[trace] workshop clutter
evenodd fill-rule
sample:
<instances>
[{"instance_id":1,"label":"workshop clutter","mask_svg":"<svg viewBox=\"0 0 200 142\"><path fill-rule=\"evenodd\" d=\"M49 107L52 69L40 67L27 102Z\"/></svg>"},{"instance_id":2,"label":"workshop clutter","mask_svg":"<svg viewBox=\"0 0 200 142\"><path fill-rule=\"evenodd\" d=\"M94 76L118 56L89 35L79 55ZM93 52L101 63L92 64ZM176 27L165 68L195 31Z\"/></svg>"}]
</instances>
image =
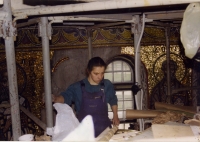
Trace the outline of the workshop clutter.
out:
<instances>
[{"instance_id":1,"label":"workshop clutter","mask_svg":"<svg viewBox=\"0 0 200 142\"><path fill-rule=\"evenodd\" d=\"M32 134L26 134L21 136L17 139L20 141L34 141L34 135Z\"/></svg>"},{"instance_id":2,"label":"workshop clutter","mask_svg":"<svg viewBox=\"0 0 200 142\"><path fill-rule=\"evenodd\" d=\"M200 10L200 3L190 3L187 7L185 11L183 16L183 20L181 25L180 34L181 35L180 38L182 43L185 50L185 54L188 58L192 59L196 54L199 48L200 42L200 29L198 28L200 23L200 16L199 18Z\"/></svg>"},{"instance_id":3,"label":"workshop clutter","mask_svg":"<svg viewBox=\"0 0 200 142\"><path fill-rule=\"evenodd\" d=\"M74 113L71 107L66 104L59 103L55 103L53 106L57 111L56 120L54 128L52 128L52 134L47 133L50 135L52 135L52 141L93 141L95 140L94 135L94 129L92 117L89 115L84 118L80 124Z\"/></svg>"}]
</instances>

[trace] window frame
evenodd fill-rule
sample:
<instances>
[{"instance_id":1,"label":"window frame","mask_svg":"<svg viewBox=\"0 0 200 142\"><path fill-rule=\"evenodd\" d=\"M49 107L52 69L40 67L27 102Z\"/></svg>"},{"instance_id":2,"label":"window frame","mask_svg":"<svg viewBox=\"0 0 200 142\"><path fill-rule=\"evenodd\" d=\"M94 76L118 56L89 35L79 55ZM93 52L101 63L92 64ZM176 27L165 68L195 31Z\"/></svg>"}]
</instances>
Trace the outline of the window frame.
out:
<instances>
[{"instance_id":1,"label":"window frame","mask_svg":"<svg viewBox=\"0 0 200 142\"><path fill-rule=\"evenodd\" d=\"M133 84L135 78L134 77L134 69L128 62L121 59L117 59L115 60L114 60L108 63L107 65L111 64L112 63L112 70L110 71L105 71L105 73L112 73L112 80L110 80L113 84L114 85L115 85L117 89L118 84L120 86L122 84L128 84L130 86L132 84ZM122 80L121 82L112 82L114 81L114 73L117 72L122 72L120 73L128 72L128 70L126 71L122 70L124 69L120 70L114 71L114 64L113 63L118 61L122 62L122 66L123 68L123 63L126 63L130 69L131 77L131 81L123 83L124 82L122 82L124 80L124 76L122 74ZM125 88L127 88L126 86Z\"/></svg>"},{"instance_id":2,"label":"window frame","mask_svg":"<svg viewBox=\"0 0 200 142\"><path fill-rule=\"evenodd\" d=\"M114 66L113 62L118 61L124 62L122 63L122 67L123 67L123 63L126 63L128 66L130 70L131 76L131 81L127 82L122 82L125 80L123 80L120 82L113 82L114 79L110 80L112 83L115 89L115 91L123 91L123 99L124 97L124 91L130 91L132 92L131 88L135 81L134 66L132 61L131 64L127 61L123 59L119 59L121 58L113 60L112 60L106 65L110 65L108 64L112 63L112 69L111 71L105 71L105 73L109 73L111 72L113 73L114 72L114 68L113 66ZM126 109L124 108L125 106L123 105L123 109L121 110L118 109L118 116L120 112L121 114L122 112L122 118L120 118L120 124L124 126L118 127L121 128L125 128L130 125L129 124L130 122L127 123L126 120L126 114L125 116ZM137 108L135 106L135 101L133 93L132 95L132 100L131 99L129 100L125 100L127 99L120 100L121 101L123 101L123 104L127 101L132 101L132 110L133 109ZM112 113L112 109L110 108L108 112L110 116L111 117L108 117L112 119L113 114ZM112 73L112 77L113 79L114 75ZM124 69L120 70L120 71L124 71L122 70ZM118 101L119 102L119 100Z\"/></svg>"}]
</instances>

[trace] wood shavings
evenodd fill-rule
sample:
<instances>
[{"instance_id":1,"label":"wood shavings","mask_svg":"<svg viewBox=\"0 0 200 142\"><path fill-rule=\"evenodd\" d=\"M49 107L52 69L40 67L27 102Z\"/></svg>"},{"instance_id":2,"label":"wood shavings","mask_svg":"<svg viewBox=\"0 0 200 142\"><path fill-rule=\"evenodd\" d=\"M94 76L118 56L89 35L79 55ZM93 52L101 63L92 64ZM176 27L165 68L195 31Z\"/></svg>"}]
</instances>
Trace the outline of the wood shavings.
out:
<instances>
[{"instance_id":1,"label":"wood shavings","mask_svg":"<svg viewBox=\"0 0 200 142\"><path fill-rule=\"evenodd\" d=\"M167 111L167 112L159 114L153 119L152 124L163 124L169 121L176 122L181 122L183 117L185 116L185 114L175 113L176 112Z\"/></svg>"},{"instance_id":2,"label":"wood shavings","mask_svg":"<svg viewBox=\"0 0 200 142\"><path fill-rule=\"evenodd\" d=\"M37 136L36 134L35 138L35 141L51 141L51 137L46 135L46 132L45 134L41 136Z\"/></svg>"},{"instance_id":3,"label":"wood shavings","mask_svg":"<svg viewBox=\"0 0 200 142\"><path fill-rule=\"evenodd\" d=\"M115 133L118 129L118 127L116 126L112 126L114 127L110 129L107 133L108 134L106 134L101 138L97 141L109 141L110 139Z\"/></svg>"},{"instance_id":4,"label":"wood shavings","mask_svg":"<svg viewBox=\"0 0 200 142\"><path fill-rule=\"evenodd\" d=\"M129 131L131 132L127 132L119 134L113 135L113 137L110 137L112 138L108 141L122 141L129 140L131 138L136 137L134 136L138 135L139 131L131 131L133 132Z\"/></svg>"},{"instance_id":5,"label":"wood shavings","mask_svg":"<svg viewBox=\"0 0 200 142\"><path fill-rule=\"evenodd\" d=\"M184 123L187 124L196 126L200 126L200 120L194 119L188 119L190 120L185 120Z\"/></svg>"}]
</instances>

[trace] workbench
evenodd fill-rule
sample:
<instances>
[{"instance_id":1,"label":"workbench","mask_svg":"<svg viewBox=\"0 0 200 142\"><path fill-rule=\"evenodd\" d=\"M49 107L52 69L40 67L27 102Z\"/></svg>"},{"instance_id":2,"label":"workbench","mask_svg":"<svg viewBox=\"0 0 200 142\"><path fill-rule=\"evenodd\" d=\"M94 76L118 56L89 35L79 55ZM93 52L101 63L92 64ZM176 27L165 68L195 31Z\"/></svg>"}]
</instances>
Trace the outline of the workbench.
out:
<instances>
[{"instance_id":1,"label":"workbench","mask_svg":"<svg viewBox=\"0 0 200 142\"><path fill-rule=\"evenodd\" d=\"M151 127L141 132L133 130L122 134L117 134L113 135L109 141L110 142L130 141L139 142L198 142L200 141L199 136L199 134L200 130L198 126L190 126L182 123L172 122L168 122L164 124L155 124Z\"/></svg>"}]
</instances>

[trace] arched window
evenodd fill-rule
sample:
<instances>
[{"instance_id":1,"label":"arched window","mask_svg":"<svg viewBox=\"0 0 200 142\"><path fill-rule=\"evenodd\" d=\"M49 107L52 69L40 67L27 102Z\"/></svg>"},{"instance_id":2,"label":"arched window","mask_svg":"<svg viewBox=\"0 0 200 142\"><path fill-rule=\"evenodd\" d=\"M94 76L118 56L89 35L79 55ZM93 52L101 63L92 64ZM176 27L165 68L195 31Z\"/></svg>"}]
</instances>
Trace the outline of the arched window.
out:
<instances>
[{"instance_id":1,"label":"arched window","mask_svg":"<svg viewBox=\"0 0 200 142\"><path fill-rule=\"evenodd\" d=\"M131 67L125 62L121 60L117 60L112 62L108 65L104 76L105 76L105 78L110 80L113 83L128 83L133 82L132 71Z\"/></svg>"},{"instance_id":2,"label":"arched window","mask_svg":"<svg viewBox=\"0 0 200 142\"><path fill-rule=\"evenodd\" d=\"M134 109L134 98L131 89L132 84L133 86L134 79L134 75L132 67L126 62L123 60L117 59L119 60L114 60L108 64L107 68L105 72L104 77L105 79L109 79L113 84L115 86L117 98L118 98L118 114L119 118L121 121L125 120L126 116L125 112L127 108L128 109ZM129 125L130 124L124 123L125 124L120 124L119 128L124 129L128 129ZM109 118L111 119L113 118L113 114L109 104L108 106L109 110Z\"/></svg>"}]
</instances>

